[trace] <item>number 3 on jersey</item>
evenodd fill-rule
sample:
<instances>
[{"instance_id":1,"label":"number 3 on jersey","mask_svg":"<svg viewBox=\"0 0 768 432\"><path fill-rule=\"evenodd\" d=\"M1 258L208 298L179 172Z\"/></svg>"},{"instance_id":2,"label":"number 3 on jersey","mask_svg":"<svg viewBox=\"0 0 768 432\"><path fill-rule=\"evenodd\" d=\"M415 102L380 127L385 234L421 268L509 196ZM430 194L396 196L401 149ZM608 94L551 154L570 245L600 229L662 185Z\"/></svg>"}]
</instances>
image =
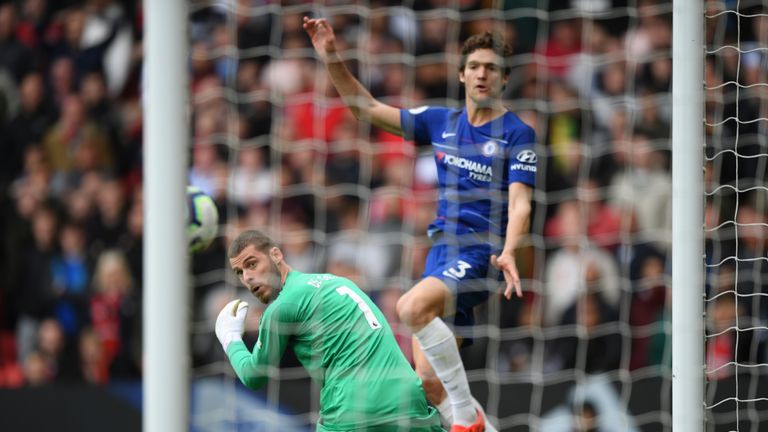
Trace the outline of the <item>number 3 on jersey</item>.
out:
<instances>
[{"instance_id":1,"label":"number 3 on jersey","mask_svg":"<svg viewBox=\"0 0 768 432\"><path fill-rule=\"evenodd\" d=\"M340 295L345 296L345 295L352 299L357 305L359 309L363 312L365 318L371 328L375 330L380 329L381 325L370 308L360 296L348 287L344 286L335 289Z\"/></svg>"},{"instance_id":2,"label":"number 3 on jersey","mask_svg":"<svg viewBox=\"0 0 768 432\"><path fill-rule=\"evenodd\" d=\"M456 266L445 271L443 273L444 276L449 277L453 279L458 280L462 278L466 275L466 271L472 268L471 264L468 263L462 260L458 260Z\"/></svg>"}]
</instances>

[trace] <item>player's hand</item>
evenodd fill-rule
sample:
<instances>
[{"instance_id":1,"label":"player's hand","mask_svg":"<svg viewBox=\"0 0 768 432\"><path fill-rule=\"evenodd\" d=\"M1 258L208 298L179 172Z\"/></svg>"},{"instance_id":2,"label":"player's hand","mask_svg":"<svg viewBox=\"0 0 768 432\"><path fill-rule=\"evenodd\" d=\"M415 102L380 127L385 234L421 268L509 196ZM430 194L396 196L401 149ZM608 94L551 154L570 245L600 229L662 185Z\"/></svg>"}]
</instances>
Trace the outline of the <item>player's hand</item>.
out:
<instances>
[{"instance_id":1,"label":"player's hand","mask_svg":"<svg viewBox=\"0 0 768 432\"><path fill-rule=\"evenodd\" d=\"M303 27L309 36L315 49L323 61L328 61L331 57L331 55L336 53L335 36L334 31L325 18L312 19L304 16L303 21Z\"/></svg>"},{"instance_id":2,"label":"player's hand","mask_svg":"<svg viewBox=\"0 0 768 432\"><path fill-rule=\"evenodd\" d=\"M242 340L242 335L244 331L244 324L247 313L248 303L238 299L230 302L221 310L217 318L215 326L215 333L225 352L232 341Z\"/></svg>"},{"instance_id":3,"label":"player's hand","mask_svg":"<svg viewBox=\"0 0 768 432\"><path fill-rule=\"evenodd\" d=\"M491 256L491 264L503 273L506 284L504 295L508 300L511 299L513 289L516 293L517 297L523 297L520 279L514 256L510 253L501 253L497 258L496 254Z\"/></svg>"}]
</instances>

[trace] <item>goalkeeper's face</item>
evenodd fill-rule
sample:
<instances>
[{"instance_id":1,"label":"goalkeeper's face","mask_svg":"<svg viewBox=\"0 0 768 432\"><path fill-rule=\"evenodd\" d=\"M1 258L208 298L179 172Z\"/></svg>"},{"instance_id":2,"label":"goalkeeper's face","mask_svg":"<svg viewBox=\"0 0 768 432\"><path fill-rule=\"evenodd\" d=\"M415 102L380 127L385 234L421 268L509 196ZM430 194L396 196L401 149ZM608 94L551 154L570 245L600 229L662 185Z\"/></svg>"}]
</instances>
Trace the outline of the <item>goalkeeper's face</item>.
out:
<instances>
[{"instance_id":1,"label":"goalkeeper's face","mask_svg":"<svg viewBox=\"0 0 768 432\"><path fill-rule=\"evenodd\" d=\"M264 304L268 304L277 297L282 286L282 282L281 273L278 266L280 261L274 256L270 256L260 251L253 244L245 248L235 257L230 259L230 266L244 286L258 299Z\"/></svg>"}]
</instances>

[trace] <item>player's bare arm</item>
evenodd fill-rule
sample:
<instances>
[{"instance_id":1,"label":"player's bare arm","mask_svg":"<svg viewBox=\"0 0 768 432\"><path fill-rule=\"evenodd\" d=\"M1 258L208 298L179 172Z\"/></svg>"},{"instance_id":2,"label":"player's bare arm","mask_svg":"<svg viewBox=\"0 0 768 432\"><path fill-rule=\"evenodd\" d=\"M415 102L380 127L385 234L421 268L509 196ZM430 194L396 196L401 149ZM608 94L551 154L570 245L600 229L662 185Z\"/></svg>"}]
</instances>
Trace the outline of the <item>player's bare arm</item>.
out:
<instances>
[{"instance_id":1,"label":"player's bare arm","mask_svg":"<svg viewBox=\"0 0 768 432\"><path fill-rule=\"evenodd\" d=\"M391 133L402 135L399 109L382 103L375 99L352 74L346 66L337 51L334 31L325 18L313 19L304 17L303 27L311 39L313 45L320 58L324 63L334 86L357 119L371 122L374 125Z\"/></svg>"},{"instance_id":2,"label":"player's bare arm","mask_svg":"<svg viewBox=\"0 0 768 432\"><path fill-rule=\"evenodd\" d=\"M522 289L518 270L516 266L514 251L523 235L528 231L530 220L532 188L524 183L514 182L508 186L508 211L509 217L504 246L499 256L492 255L491 264L503 272L506 284L504 295L507 299L511 299L513 289L518 297L522 297Z\"/></svg>"}]
</instances>

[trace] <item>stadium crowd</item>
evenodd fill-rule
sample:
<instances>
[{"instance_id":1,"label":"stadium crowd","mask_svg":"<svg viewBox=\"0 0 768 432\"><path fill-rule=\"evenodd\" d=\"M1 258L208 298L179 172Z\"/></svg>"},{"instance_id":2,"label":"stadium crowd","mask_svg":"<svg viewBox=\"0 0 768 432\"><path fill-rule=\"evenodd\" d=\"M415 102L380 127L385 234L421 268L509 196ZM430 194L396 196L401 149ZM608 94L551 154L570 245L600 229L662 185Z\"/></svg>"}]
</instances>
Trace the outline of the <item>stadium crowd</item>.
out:
<instances>
[{"instance_id":1,"label":"stadium crowd","mask_svg":"<svg viewBox=\"0 0 768 432\"><path fill-rule=\"evenodd\" d=\"M419 106L435 101L455 106L464 97L455 70L457 47L467 36L490 28L502 33L515 50L512 73L505 94L511 109L538 131L539 172L530 244L518 255L526 292L523 300L493 302L478 315L484 323L500 323L503 329L497 361L487 360L489 338L482 335L464 352L468 369L494 366L498 372L515 374L629 371L669 367L671 187L671 3L652 0L602 2L608 8L631 6L632 15L607 14L605 19L580 18L602 14L578 9L581 2L551 1L546 20L530 12L539 6L532 0L507 2L501 11L480 0L414 2L413 9L403 9L397 1L371 0L367 16L345 14L332 17L345 54L374 96L395 106ZM0 5L0 365L0 387L20 387L72 379L99 384L141 377L142 225L142 10L140 1L95 0L75 1L18 0ZM225 272L227 235L247 226L273 229L293 267L306 272L330 272L360 280L398 328L393 307L401 291L420 275L428 245L425 232L433 213L434 171L428 151L355 120L337 97L314 57L300 19L315 10L287 0L279 14L259 1L241 0L226 8L223 2L191 6L189 80L191 102L189 182L214 197L221 211L222 235L210 249L193 257L195 318L205 330L192 334L195 366L221 360L210 324L236 282ZM749 55L709 54L706 65L708 157L732 145L738 135L741 155L759 152L761 124L723 121L737 112L743 118L766 117L766 94L742 88L737 98L725 83L737 79L746 85L758 82L767 57L757 50ZM734 266L714 266L707 277L709 294L726 293L708 304L708 327L714 334L745 318L765 327L768 322L768 303L758 297L735 306L735 293L767 293L768 272L763 261L740 264L738 282ZM715 228L736 213L739 223L766 223L765 202L751 194L713 194L707 201L707 228ZM716 378L730 374L729 361L764 362L767 354L764 340L735 345L735 332L725 332L708 342L707 361ZM729 256L765 256L766 236L756 229L738 231L739 238L712 229L707 239L708 261L715 264ZM726 155L707 164L707 191L723 184L752 184L766 175L759 160ZM737 33L732 19L707 20L707 41L734 41ZM741 44L767 45L765 17L741 25ZM398 333L404 351L410 351L409 335ZM462 8L459 17L448 6Z\"/></svg>"}]
</instances>

